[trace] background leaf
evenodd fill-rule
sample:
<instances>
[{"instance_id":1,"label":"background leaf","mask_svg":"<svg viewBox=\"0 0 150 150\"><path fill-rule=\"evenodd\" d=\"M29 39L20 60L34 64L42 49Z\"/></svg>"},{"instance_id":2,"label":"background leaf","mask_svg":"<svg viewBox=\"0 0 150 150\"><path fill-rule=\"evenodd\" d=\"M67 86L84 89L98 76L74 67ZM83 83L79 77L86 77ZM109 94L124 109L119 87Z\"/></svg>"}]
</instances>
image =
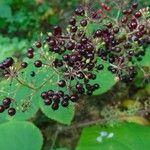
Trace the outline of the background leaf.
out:
<instances>
[{"instance_id":1,"label":"background leaf","mask_svg":"<svg viewBox=\"0 0 150 150\"><path fill-rule=\"evenodd\" d=\"M95 126L83 129L81 137L77 147L76 150L100 150L142 150L146 150L150 149L150 144L149 140L150 132L150 127L148 126L143 126L131 123L124 123L113 127L107 126L108 127ZM104 136L104 133L108 135ZM103 133L103 137L102 135ZM99 136L99 140L98 138Z\"/></svg>"},{"instance_id":2,"label":"background leaf","mask_svg":"<svg viewBox=\"0 0 150 150\"><path fill-rule=\"evenodd\" d=\"M145 55L140 63L143 67L144 66L150 67L150 45L146 50L146 54Z\"/></svg>"},{"instance_id":3,"label":"background leaf","mask_svg":"<svg viewBox=\"0 0 150 150\"><path fill-rule=\"evenodd\" d=\"M9 19L10 17L11 19L12 14L11 7L9 5L1 4L0 7L0 17Z\"/></svg>"},{"instance_id":4,"label":"background leaf","mask_svg":"<svg viewBox=\"0 0 150 150\"><path fill-rule=\"evenodd\" d=\"M11 122L0 125L0 149L3 150L41 150L42 145L43 141L43 138L41 133L40 130L31 123L27 122L13 122L15 121Z\"/></svg>"}]
</instances>

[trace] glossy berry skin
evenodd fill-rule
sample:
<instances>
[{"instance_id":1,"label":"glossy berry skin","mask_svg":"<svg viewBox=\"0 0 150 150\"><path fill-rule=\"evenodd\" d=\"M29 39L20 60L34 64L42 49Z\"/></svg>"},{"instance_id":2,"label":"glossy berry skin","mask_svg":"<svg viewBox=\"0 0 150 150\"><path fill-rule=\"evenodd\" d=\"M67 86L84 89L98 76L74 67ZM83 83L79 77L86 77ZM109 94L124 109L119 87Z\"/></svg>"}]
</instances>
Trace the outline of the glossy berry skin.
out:
<instances>
[{"instance_id":1,"label":"glossy berry skin","mask_svg":"<svg viewBox=\"0 0 150 150\"><path fill-rule=\"evenodd\" d=\"M70 40L67 44L66 48L69 50L73 50L75 46L75 45L76 44L71 41Z\"/></svg>"},{"instance_id":2,"label":"glossy berry skin","mask_svg":"<svg viewBox=\"0 0 150 150\"><path fill-rule=\"evenodd\" d=\"M66 100L62 100L61 103L61 104L63 107L67 107L69 104L70 103Z\"/></svg>"},{"instance_id":3,"label":"glossy berry skin","mask_svg":"<svg viewBox=\"0 0 150 150\"><path fill-rule=\"evenodd\" d=\"M13 66L11 65L15 62L14 61L12 57L9 57L4 60L3 65L7 68L11 66Z\"/></svg>"},{"instance_id":4,"label":"glossy berry skin","mask_svg":"<svg viewBox=\"0 0 150 150\"><path fill-rule=\"evenodd\" d=\"M56 46L56 40L54 39L50 39L48 42L49 45L52 46Z\"/></svg>"},{"instance_id":5,"label":"glossy berry skin","mask_svg":"<svg viewBox=\"0 0 150 150\"><path fill-rule=\"evenodd\" d=\"M54 110L58 110L59 106L59 104L55 102L52 104L52 109Z\"/></svg>"},{"instance_id":6,"label":"glossy berry skin","mask_svg":"<svg viewBox=\"0 0 150 150\"><path fill-rule=\"evenodd\" d=\"M80 23L82 27L88 26L87 25L87 21L88 20L84 19L83 20L82 19Z\"/></svg>"},{"instance_id":7,"label":"glossy berry skin","mask_svg":"<svg viewBox=\"0 0 150 150\"><path fill-rule=\"evenodd\" d=\"M73 17L69 20L69 24L74 26L76 23L76 19Z\"/></svg>"},{"instance_id":8,"label":"glossy berry skin","mask_svg":"<svg viewBox=\"0 0 150 150\"><path fill-rule=\"evenodd\" d=\"M75 32L76 32L78 28L76 27L78 26L71 26L70 29L70 31L74 33Z\"/></svg>"},{"instance_id":9,"label":"glossy berry skin","mask_svg":"<svg viewBox=\"0 0 150 150\"><path fill-rule=\"evenodd\" d=\"M78 95L71 95L70 100L73 102L77 102L79 98Z\"/></svg>"},{"instance_id":10,"label":"glossy berry skin","mask_svg":"<svg viewBox=\"0 0 150 150\"><path fill-rule=\"evenodd\" d=\"M0 105L0 113L4 112L5 109L3 105Z\"/></svg>"},{"instance_id":11,"label":"glossy berry skin","mask_svg":"<svg viewBox=\"0 0 150 150\"><path fill-rule=\"evenodd\" d=\"M9 98L5 98L3 101L3 105L6 106L10 105L11 103L11 99Z\"/></svg>"},{"instance_id":12,"label":"glossy berry skin","mask_svg":"<svg viewBox=\"0 0 150 150\"><path fill-rule=\"evenodd\" d=\"M41 94L41 98L46 99L47 99L49 95L48 96L48 92L42 92Z\"/></svg>"},{"instance_id":13,"label":"glossy berry skin","mask_svg":"<svg viewBox=\"0 0 150 150\"><path fill-rule=\"evenodd\" d=\"M136 18L140 18L142 15L140 11L139 11L134 14Z\"/></svg>"},{"instance_id":14,"label":"glossy berry skin","mask_svg":"<svg viewBox=\"0 0 150 150\"><path fill-rule=\"evenodd\" d=\"M94 37L101 37L102 33L103 32L99 29L95 32Z\"/></svg>"},{"instance_id":15,"label":"glossy berry skin","mask_svg":"<svg viewBox=\"0 0 150 150\"><path fill-rule=\"evenodd\" d=\"M41 48L42 45L40 41L39 41L35 43L35 45L37 48Z\"/></svg>"},{"instance_id":16,"label":"glossy berry skin","mask_svg":"<svg viewBox=\"0 0 150 150\"><path fill-rule=\"evenodd\" d=\"M14 108L9 108L8 111L8 115L13 116L16 114L16 109Z\"/></svg>"},{"instance_id":17,"label":"glossy berry skin","mask_svg":"<svg viewBox=\"0 0 150 150\"><path fill-rule=\"evenodd\" d=\"M21 65L22 68L26 68L28 65L28 63L26 62L22 62Z\"/></svg>"},{"instance_id":18,"label":"glossy berry skin","mask_svg":"<svg viewBox=\"0 0 150 150\"><path fill-rule=\"evenodd\" d=\"M27 57L31 59L32 58L34 57L34 53L29 52L28 54L27 52Z\"/></svg>"},{"instance_id":19,"label":"glossy berry skin","mask_svg":"<svg viewBox=\"0 0 150 150\"><path fill-rule=\"evenodd\" d=\"M44 99L45 106L46 105L51 105L52 104L52 100L50 99Z\"/></svg>"},{"instance_id":20,"label":"glossy berry skin","mask_svg":"<svg viewBox=\"0 0 150 150\"><path fill-rule=\"evenodd\" d=\"M52 97L54 95L54 91L52 90L47 91L49 92L45 92L47 96L48 95L50 97Z\"/></svg>"},{"instance_id":21,"label":"glossy berry skin","mask_svg":"<svg viewBox=\"0 0 150 150\"><path fill-rule=\"evenodd\" d=\"M85 77L83 73L82 72L78 72L77 74L77 78L80 79L84 79Z\"/></svg>"},{"instance_id":22,"label":"glossy berry skin","mask_svg":"<svg viewBox=\"0 0 150 150\"><path fill-rule=\"evenodd\" d=\"M132 4L132 8L135 9L138 7L138 2L137 4L136 2Z\"/></svg>"},{"instance_id":23,"label":"glossy berry skin","mask_svg":"<svg viewBox=\"0 0 150 150\"><path fill-rule=\"evenodd\" d=\"M66 83L64 80L60 80L58 83L59 86L61 87L65 87Z\"/></svg>"},{"instance_id":24,"label":"glossy berry skin","mask_svg":"<svg viewBox=\"0 0 150 150\"><path fill-rule=\"evenodd\" d=\"M42 66L42 61L40 60L36 60L34 63L35 67L39 68L40 67Z\"/></svg>"},{"instance_id":25,"label":"glossy berry skin","mask_svg":"<svg viewBox=\"0 0 150 150\"><path fill-rule=\"evenodd\" d=\"M64 95L63 98L64 101L69 101L70 97L69 95Z\"/></svg>"},{"instance_id":26,"label":"glossy berry skin","mask_svg":"<svg viewBox=\"0 0 150 150\"><path fill-rule=\"evenodd\" d=\"M53 34L56 36L62 35L61 34L62 32L61 27L57 26L54 26L53 30Z\"/></svg>"},{"instance_id":27,"label":"glossy berry skin","mask_svg":"<svg viewBox=\"0 0 150 150\"><path fill-rule=\"evenodd\" d=\"M34 51L34 49L32 47L28 49L28 53L33 53Z\"/></svg>"},{"instance_id":28,"label":"glossy berry skin","mask_svg":"<svg viewBox=\"0 0 150 150\"><path fill-rule=\"evenodd\" d=\"M81 7L80 7L75 10L75 14L79 16L84 16L85 12L83 8Z\"/></svg>"}]
</instances>

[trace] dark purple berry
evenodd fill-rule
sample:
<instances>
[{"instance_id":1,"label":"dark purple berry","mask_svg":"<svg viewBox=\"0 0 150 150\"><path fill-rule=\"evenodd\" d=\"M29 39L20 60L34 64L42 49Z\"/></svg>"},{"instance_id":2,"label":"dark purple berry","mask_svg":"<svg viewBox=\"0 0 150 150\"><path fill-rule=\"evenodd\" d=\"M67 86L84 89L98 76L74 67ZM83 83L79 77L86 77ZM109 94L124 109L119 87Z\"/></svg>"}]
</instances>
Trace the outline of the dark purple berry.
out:
<instances>
[{"instance_id":1,"label":"dark purple berry","mask_svg":"<svg viewBox=\"0 0 150 150\"><path fill-rule=\"evenodd\" d=\"M71 95L70 100L73 102L77 102L79 98L79 96L77 95Z\"/></svg>"},{"instance_id":2,"label":"dark purple berry","mask_svg":"<svg viewBox=\"0 0 150 150\"><path fill-rule=\"evenodd\" d=\"M103 32L99 29L95 31L97 32L94 33L94 37L101 37L102 33Z\"/></svg>"},{"instance_id":3,"label":"dark purple berry","mask_svg":"<svg viewBox=\"0 0 150 150\"><path fill-rule=\"evenodd\" d=\"M52 97L54 95L54 91L52 90L50 90L47 92L48 96Z\"/></svg>"},{"instance_id":4,"label":"dark purple berry","mask_svg":"<svg viewBox=\"0 0 150 150\"><path fill-rule=\"evenodd\" d=\"M62 100L61 103L61 104L63 107L67 107L69 104L70 103L66 100Z\"/></svg>"},{"instance_id":5,"label":"dark purple berry","mask_svg":"<svg viewBox=\"0 0 150 150\"><path fill-rule=\"evenodd\" d=\"M71 26L70 29L70 31L74 33L75 32L76 32L78 28L76 27L78 26Z\"/></svg>"},{"instance_id":6,"label":"dark purple berry","mask_svg":"<svg viewBox=\"0 0 150 150\"><path fill-rule=\"evenodd\" d=\"M35 43L35 45L37 48L41 48L42 45L40 41L39 41Z\"/></svg>"},{"instance_id":7,"label":"dark purple berry","mask_svg":"<svg viewBox=\"0 0 150 150\"><path fill-rule=\"evenodd\" d=\"M56 40L54 39L50 39L52 40L49 40L48 44L51 46L55 46L56 44Z\"/></svg>"},{"instance_id":8,"label":"dark purple berry","mask_svg":"<svg viewBox=\"0 0 150 150\"><path fill-rule=\"evenodd\" d=\"M40 60L36 60L34 63L35 67L39 67L38 68L42 66L42 61Z\"/></svg>"},{"instance_id":9,"label":"dark purple berry","mask_svg":"<svg viewBox=\"0 0 150 150\"><path fill-rule=\"evenodd\" d=\"M83 16L85 13L84 9L81 7L80 7L75 10L75 14L79 16Z\"/></svg>"},{"instance_id":10,"label":"dark purple berry","mask_svg":"<svg viewBox=\"0 0 150 150\"><path fill-rule=\"evenodd\" d=\"M71 41L70 40L67 44L66 48L69 50L73 50L75 46L75 43Z\"/></svg>"},{"instance_id":11,"label":"dark purple berry","mask_svg":"<svg viewBox=\"0 0 150 150\"><path fill-rule=\"evenodd\" d=\"M27 55L28 58L33 58L34 57L34 53L30 52L28 52Z\"/></svg>"},{"instance_id":12,"label":"dark purple berry","mask_svg":"<svg viewBox=\"0 0 150 150\"><path fill-rule=\"evenodd\" d=\"M14 116L16 113L16 109L14 108L10 108L8 109L8 113L10 116Z\"/></svg>"},{"instance_id":13,"label":"dark purple berry","mask_svg":"<svg viewBox=\"0 0 150 150\"><path fill-rule=\"evenodd\" d=\"M62 31L61 27L57 26L54 26L53 30L53 34L57 36L60 35L61 35Z\"/></svg>"},{"instance_id":14,"label":"dark purple berry","mask_svg":"<svg viewBox=\"0 0 150 150\"><path fill-rule=\"evenodd\" d=\"M8 106L6 105L10 105L12 100L11 99L7 97L7 99L6 97L3 101L3 105Z\"/></svg>"},{"instance_id":15,"label":"dark purple berry","mask_svg":"<svg viewBox=\"0 0 150 150\"><path fill-rule=\"evenodd\" d=\"M56 102L55 101L52 105L52 109L54 110L58 110L59 106L60 105Z\"/></svg>"},{"instance_id":16,"label":"dark purple berry","mask_svg":"<svg viewBox=\"0 0 150 150\"><path fill-rule=\"evenodd\" d=\"M133 15L137 18L140 18L142 15L140 11L137 12Z\"/></svg>"},{"instance_id":17,"label":"dark purple berry","mask_svg":"<svg viewBox=\"0 0 150 150\"><path fill-rule=\"evenodd\" d=\"M73 26L76 24L76 19L73 17L69 20L69 24Z\"/></svg>"},{"instance_id":18,"label":"dark purple berry","mask_svg":"<svg viewBox=\"0 0 150 150\"><path fill-rule=\"evenodd\" d=\"M64 87L66 84L67 83L63 80L60 80L58 83L58 84L60 87Z\"/></svg>"},{"instance_id":19,"label":"dark purple berry","mask_svg":"<svg viewBox=\"0 0 150 150\"><path fill-rule=\"evenodd\" d=\"M138 7L138 3L136 2L132 4L132 8L135 9Z\"/></svg>"},{"instance_id":20,"label":"dark purple berry","mask_svg":"<svg viewBox=\"0 0 150 150\"><path fill-rule=\"evenodd\" d=\"M41 96L43 99L47 99L49 95L48 96L48 92L43 92L42 91Z\"/></svg>"},{"instance_id":21,"label":"dark purple berry","mask_svg":"<svg viewBox=\"0 0 150 150\"><path fill-rule=\"evenodd\" d=\"M70 98L70 96L68 95L64 95L63 98L64 101L68 101Z\"/></svg>"},{"instance_id":22,"label":"dark purple berry","mask_svg":"<svg viewBox=\"0 0 150 150\"><path fill-rule=\"evenodd\" d=\"M80 21L81 26L83 27L87 26L87 21L88 20L84 19Z\"/></svg>"},{"instance_id":23,"label":"dark purple berry","mask_svg":"<svg viewBox=\"0 0 150 150\"><path fill-rule=\"evenodd\" d=\"M51 105L52 101L49 97L48 99L44 99L45 106L46 105Z\"/></svg>"},{"instance_id":24,"label":"dark purple berry","mask_svg":"<svg viewBox=\"0 0 150 150\"><path fill-rule=\"evenodd\" d=\"M5 109L3 105L0 105L0 113L4 112Z\"/></svg>"},{"instance_id":25,"label":"dark purple berry","mask_svg":"<svg viewBox=\"0 0 150 150\"><path fill-rule=\"evenodd\" d=\"M26 68L28 65L28 63L26 62L22 62L21 65L22 68Z\"/></svg>"},{"instance_id":26,"label":"dark purple berry","mask_svg":"<svg viewBox=\"0 0 150 150\"><path fill-rule=\"evenodd\" d=\"M28 49L28 53L33 53L34 51L34 49L32 47Z\"/></svg>"},{"instance_id":27,"label":"dark purple berry","mask_svg":"<svg viewBox=\"0 0 150 150\"><path fill-rule=\"evenodd\" d=\"M9 57L5 59L3 63L3 64L5 67L9 67L12 66L13 62L14 64L14 61L12 57Z\"/></svg>"}]
</instances>

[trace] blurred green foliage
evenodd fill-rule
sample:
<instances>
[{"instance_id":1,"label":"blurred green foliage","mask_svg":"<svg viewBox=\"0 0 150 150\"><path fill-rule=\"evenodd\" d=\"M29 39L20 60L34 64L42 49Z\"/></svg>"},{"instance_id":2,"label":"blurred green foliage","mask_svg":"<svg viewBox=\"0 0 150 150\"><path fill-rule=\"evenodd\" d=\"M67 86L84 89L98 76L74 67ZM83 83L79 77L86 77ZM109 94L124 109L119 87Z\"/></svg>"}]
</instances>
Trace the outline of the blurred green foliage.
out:
<instances>
[{"instance_id":1,"label":"blurred green foliage","mask_svg":"<svg viewBox=\"0 0 150 150\"><path fill-rule=\"evenodd\" d=\"M9 56L14 55L18 57L26 50L29 45L32 45L32 41L34 41L38 39L41 32L45 33L49 31L52 27L54 25L59 23L61 19L60 17L62 13L67 12L71 13L78 4L79 0L69 0L71 1L63 0L31 0L0 0L0 49L1 51L0 60L3 60L3 58Z\"/></svg>"},{"instance_id":2,"label":"blurred green foliage","mask_svg":"<svg viewBox=\"0 0 150 150\"><path fill-rule=\"evenodd\" d=\"M35 33L46 32L51 25L56 24L59 22L59 16L62 11L67 8L71 8L76 6L78 2L78 0L67 1L67 0L62 1L58 0L50 0L52 1L46 0L32 0L34 1L28 0L1 0L0 3L0 28L1 34L9 36L16 36L20 38L25 38L27 37L29 39L33 38L34 35L38 35Z\"/></svg>"}]
</instances>

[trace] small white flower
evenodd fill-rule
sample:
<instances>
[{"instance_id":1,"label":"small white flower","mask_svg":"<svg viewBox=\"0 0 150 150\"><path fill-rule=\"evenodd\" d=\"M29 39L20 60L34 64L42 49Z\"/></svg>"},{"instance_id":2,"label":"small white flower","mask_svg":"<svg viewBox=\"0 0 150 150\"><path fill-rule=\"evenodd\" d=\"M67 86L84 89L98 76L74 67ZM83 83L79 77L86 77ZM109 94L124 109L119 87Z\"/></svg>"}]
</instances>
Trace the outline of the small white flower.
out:
<instances>
[{"instance_id":1,"label":"small white flower","mask_svg":"<svg viewBox=\"0 0 150 150\"><path fill-rule=\"evenodd\" d=\"M109 133L109 135L107 137L108 139L113 137L114 135L114 133Z\"/></svg>"},{"instance_id":2,"label":"small white flower","mask_svg":"<svg viewBox=\"0 0 150 150\"><path fill-rule=\"evenodd\" d=\"M108 135L109 134L105 131L101 131L100 134L103 138L104 137Z\"/></svg>"},{"instance_id":3,"label":"small white flower","mask_svg":"<svg viewBox=\"0 0 150 150\"><path fill-rule=\"evenodd\" d=\"M96 142L102 142L102 137L100 136L99 137L98 136L96 140L98 141Z\"/></svg>"}]
</instances>

